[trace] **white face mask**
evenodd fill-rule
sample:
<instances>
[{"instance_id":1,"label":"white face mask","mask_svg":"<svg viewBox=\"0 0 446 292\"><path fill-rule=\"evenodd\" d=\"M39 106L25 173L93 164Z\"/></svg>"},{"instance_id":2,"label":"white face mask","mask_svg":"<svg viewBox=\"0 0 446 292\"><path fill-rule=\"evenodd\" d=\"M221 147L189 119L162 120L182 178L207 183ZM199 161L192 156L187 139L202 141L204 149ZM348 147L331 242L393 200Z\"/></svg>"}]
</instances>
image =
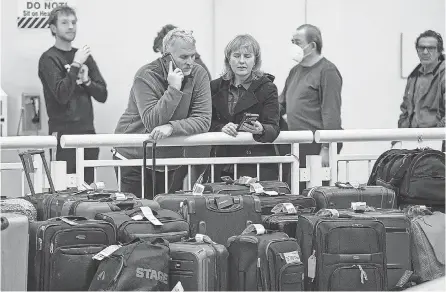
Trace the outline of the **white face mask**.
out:
<instances>
[{"instance_id":1,"label":"white face mask","mask_svg":"<svg viewBox=\"0 0 446 292\"><path fill-rule=\"evenodd\" d=\"M291 59L292 59L296 62L299 63L309 54L305 55L304 50L308 45L303 48L295 44L291 44L290 49L289 47L289 52Z\"/></svg>"}]
</instances>

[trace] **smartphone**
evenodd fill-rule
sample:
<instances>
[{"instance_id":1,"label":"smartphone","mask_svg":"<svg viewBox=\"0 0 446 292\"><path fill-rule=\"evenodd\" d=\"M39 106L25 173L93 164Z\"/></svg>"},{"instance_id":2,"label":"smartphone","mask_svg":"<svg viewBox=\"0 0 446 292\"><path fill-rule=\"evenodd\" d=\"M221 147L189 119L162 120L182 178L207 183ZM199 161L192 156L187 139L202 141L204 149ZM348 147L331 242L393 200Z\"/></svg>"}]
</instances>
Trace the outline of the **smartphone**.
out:
<instances>
[{"instance_id":1,"label":"smartphone","mask_svg":"<svg viewBox=\"0 0 446 292\"><path fill-rule=\"evenodd\" d=\"M171 54L172 53L165 53L161 58L162 61L167 72L168 72L169 68L169 63L172 62L172 68L174 71L177 67L177 66Z\"/></svg>"},{"instance_id":2,"label":"smartphone","mask_svg":"<svg viewBox=\"0 0 446 292\"><path fill-rule=\"evenodd\" d=\"M241 122L239 124L237 128L237 131L239 131L244 123L252 124L256 121L258 120L259 116L258 114L244 113L244 115Z\"/></svg>"}]
</instances>

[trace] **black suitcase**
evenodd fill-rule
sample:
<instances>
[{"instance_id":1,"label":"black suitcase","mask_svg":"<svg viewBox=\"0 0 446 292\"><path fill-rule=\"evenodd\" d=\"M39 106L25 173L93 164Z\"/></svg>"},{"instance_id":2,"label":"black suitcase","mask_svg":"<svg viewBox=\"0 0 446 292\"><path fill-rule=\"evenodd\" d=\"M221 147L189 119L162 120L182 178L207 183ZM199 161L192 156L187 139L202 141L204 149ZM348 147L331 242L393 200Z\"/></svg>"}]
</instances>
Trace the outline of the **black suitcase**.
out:
<instances>
[{"instance_id":1,"label":"black suitcase","mask_svg":"<svg viewBox=\"0 0 446 292\"><path fill-rule=\"evenodd\" d=\"M56 191L51 176L49 167L45 157L43 149L23 152L19 154L31 193L30 195L23 197L33 204L37 211L37 220L41 221L56 217L65 216L78 216L90 218L92 219L97 212L112 211L120 210L119 204L124 205L122 201L125 200L127 208L133 202L134 206L145 205L155 208L158 206L155 202L146 200L142 202L131 193L123 193L118 191L108 190L85 190L71 189L60 191ZM30 174L33 170L32 161L32 155L40 154L44 168L50 187L50 192L36 194L33 185ZM86 202L102 202L93 206L87 206L88 212L76 212L78 205L75 201ZM96 213L95 208L98 208Z\"/></svg>"},{"instance_id":2,"label":"black suitcase","mask_svg":"<svg viewBox=\"0 0 446 292\"><path fill-rule=\"evenodd\" d=\"M152 240L156 238L162 238L170 242L176 242L189 237L189 225L181 215L173 211L165 209L151 210L154 217L160 221L163 225L157 225L149 220L144 215L140 207L132 210L117 212L102 213L96 215L96 219L104 220L115 226L117 234L117 240L122 243L126 243L138 238Z\"/></svg>"},{"instance_id":3,"label":"black suitcase","mask_svg":"<svg viewBox=\"0 0 446 292\"><path fill-rule=\"evenodd\" d=\"M182 208L182 215L189 222L191 235L193 237L198 233L208 235L214 241L220 244L226 245L228 238L234 235L240 234L248 224L255 223L261 223L261 212L260 201L257 196L249 195L240 196L220 195L206 195L204 196L195 196L186 200Z\"/></svg>"},{"instance_id":4,"label":"black suitcase","mask_svg":"<svg viewBox=\"0 0 446 292\"><path fill-rule=\"evenodd\" d=\"M386 249L386 235L383 223L373 218L352 218L346 214L344 218L322 218L315 215L300 215L296 231L296 236L302 250L303 260L306 264L305 269L306 278L305 285L305 290L311 290L326 291L330 290L339 291L382 291L387 289Z\"/></svg>"},{"instance_id":5,"label":"black suitcase","mask_svg":"<svg viewBox=\"0 0 446 292\"><path fill-rule=\"evenodd\" d=\"M178 191L174 193L169 193L159 194L155 196L154 201L158 203L160 207L161 208L171 210L177 212L181 210L182 204L185 200L189 198L194 198L192 197L197 196L192 193L192 191ZM202 195L212 194L207 192Z\"/></svg>"},{"instance_id":6,"label":"black suitcase","mask_svg":"<svg viewBox=\"0 0 446 292\"><path fill-rule=\"evenodd\" d=\"M302 256L299 246L295 238L289 238L285 233L268 231L264 234L248 233L244 232L240 235L231 237L228 241L229 261L229 291L304 291L304 266L301 260Z\"/></svg>"},{"instance_id":7,"label":"black suitcase","mask_svg":"<svg viewBox=\"0 0 446 292\"><path fill-rule=\"evenodd\" d=\"M299 215L304 214L310 214L314 212L314 208L310 208L306 209L295 208L296 213L289 213L285 210L269 215L262 215L262 220L263 224L267 229L271 230L280 231L285 233L292 238L296 238L296 231L297 223L299 219Z\"/></svg>"},{"instance_id":8,"label":"black suitcase","mask_svg":"<svg viewBox=\"0 0 446 292\"><path fill-rule=\"evenodd\" d=\"M411 271L412 267L410 243L411 242L410 229L410 220L402 210L379 210L361 213L357 213L352 210L341 210L340 214L359 218L364 217L372 217L380 221L384 224L386 232L386 247L387 269L387 281L388 285L387 289L390 290L397 288L396 285L406 271Z\"/></svg>"},{"instance_id":9,"label":"black suitcase","mask_svg":"<svg viewBox=\"0 0 446 292\"><path fill-rule=\"evenodd\" d=\"M337 209L347 209L351 208L351 202L366 202L368 206L376 208L389 209L395 209L397 206L397 202L394 190L379 186L364 186L354 187L348 183L338 183L333 186L321 186L303 190L303 195L309 196L314 198L316 202L316 211L324 208Z\"/></svg>"},{"instance_id":10,"label":"black suitcase","mask_svg":"<svg viewBox=\"0 0 446 292\"><path fill-rule=\"evenodd\" d=\"M226 291L228 282L228 252L225 246L206 241L197 242L194 238L186 241L172 243L169 245L170 249L169 279L170 289L174 288L176 284L180 281L185 291Z\"/></svg>"},{"instance_id":11,"label":"black suitcase","mask_svg":"<svg viewBox=\"0 0 446 292\"><path fill-rule=\"evenodd\" d=\"M275 181L261 181L259 183L265 191L276 191L279 195L269 195L265 193L256 193L250 191L250 186L237 184L229 184L224 182L203 184L205 188L204 191L211 192L218 194L241 195L251 194L259 197L261 203L262 213L263 215L267 215L271 214L271 209L278 204L283 203L290 203L301 208L316 208L316 203L313 198L299 195L291 195L291 191L289 187L285 182Z\"/></svg>"},{"instance_id":12,"label":"black suitcase","mask_svg":"<svg viewBox=\"0 0 446 292\"><path fill-rule=\"evenodd\" d=\"M115 230L110 223L98 220L91 220L79 217L60 217L43 221L30 223L28 270L28 291L86 291L88 288L97 268L97 263L91 258L96 254L108 246L116 243Z\"/></svg>"},{"instance_id":13,"label":"black suitcase","mask_svg":"<svg viewBox=\"0 0 446 292\"><path fill-rule=\"evenodd\" d=\"M206 188L203 190L210 192L218 194L224 194L239 195L250 194L250 186L225 182L216 182L214 183L205 183L202 185ZM291 190L287 183L279 181L259 181L258 183L263 187L265 191L275 191L279 194L285 195L286 194L291 194Z\"/></svg>"}]
</instances>

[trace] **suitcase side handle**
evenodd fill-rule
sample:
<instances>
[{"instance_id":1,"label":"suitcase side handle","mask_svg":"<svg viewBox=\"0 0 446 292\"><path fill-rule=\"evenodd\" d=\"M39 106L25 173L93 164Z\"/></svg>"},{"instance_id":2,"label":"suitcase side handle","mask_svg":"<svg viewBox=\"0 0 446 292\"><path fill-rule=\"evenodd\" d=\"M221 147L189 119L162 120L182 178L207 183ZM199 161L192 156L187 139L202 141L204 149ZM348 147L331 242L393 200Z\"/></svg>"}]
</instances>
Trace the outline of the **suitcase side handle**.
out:
<instances>
[{"instance_id":1,"label":"suitcase side handle","mask_svg":"<svg viewBox=\"0 0 446 292\"><path fill-rule=\"evenodd\" d=\"M50 190L52 194L56 193L53 181L52 180L51 173L48 164L46 160L44 151L42 150L30 150L23 152L19 153L19 155L28 184L32 195L34 196L36 195L33 183L31 179L30 173L35 171L34 170L32 160L32 156L39 154L41 157L45 172L46 175L50 186Z\"/></svg>"}]
</instances>

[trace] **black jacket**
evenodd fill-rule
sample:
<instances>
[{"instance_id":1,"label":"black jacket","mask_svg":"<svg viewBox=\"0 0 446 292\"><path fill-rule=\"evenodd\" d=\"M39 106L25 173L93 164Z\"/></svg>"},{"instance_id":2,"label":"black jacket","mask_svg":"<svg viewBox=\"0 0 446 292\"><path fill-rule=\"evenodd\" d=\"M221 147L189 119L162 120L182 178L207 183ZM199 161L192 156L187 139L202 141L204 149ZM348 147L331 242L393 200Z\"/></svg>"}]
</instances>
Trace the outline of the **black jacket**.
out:
<instances>
[{"instance_id":1,"label":"black jacket","mask_svg":"<svg viewBox=\"0 0 446 292\"><path fill-rule=\"evenodd\" d=\"M264 135L253 135L254 140L258 142L272 142L276 139L280 132L279 125L279 112L278 93L277 88L273 82L275 76L265 74L258 79L253 81L245 94L238 101L235 108L233 117L229 114L228 101L229 89L230 81L221 78L211 81L212 109L212 119L210 132L219 132L227 123L231 122L235 124L239 124L243 117L244 113L248 113L259 114L259 121L263 126L265 130ZM225 146L219 147L216 154L221 157L226 156L232 157L249 156L271 156L276 155L273 145L243 145L241 146Z\"/></svg>"}]
</instances>

